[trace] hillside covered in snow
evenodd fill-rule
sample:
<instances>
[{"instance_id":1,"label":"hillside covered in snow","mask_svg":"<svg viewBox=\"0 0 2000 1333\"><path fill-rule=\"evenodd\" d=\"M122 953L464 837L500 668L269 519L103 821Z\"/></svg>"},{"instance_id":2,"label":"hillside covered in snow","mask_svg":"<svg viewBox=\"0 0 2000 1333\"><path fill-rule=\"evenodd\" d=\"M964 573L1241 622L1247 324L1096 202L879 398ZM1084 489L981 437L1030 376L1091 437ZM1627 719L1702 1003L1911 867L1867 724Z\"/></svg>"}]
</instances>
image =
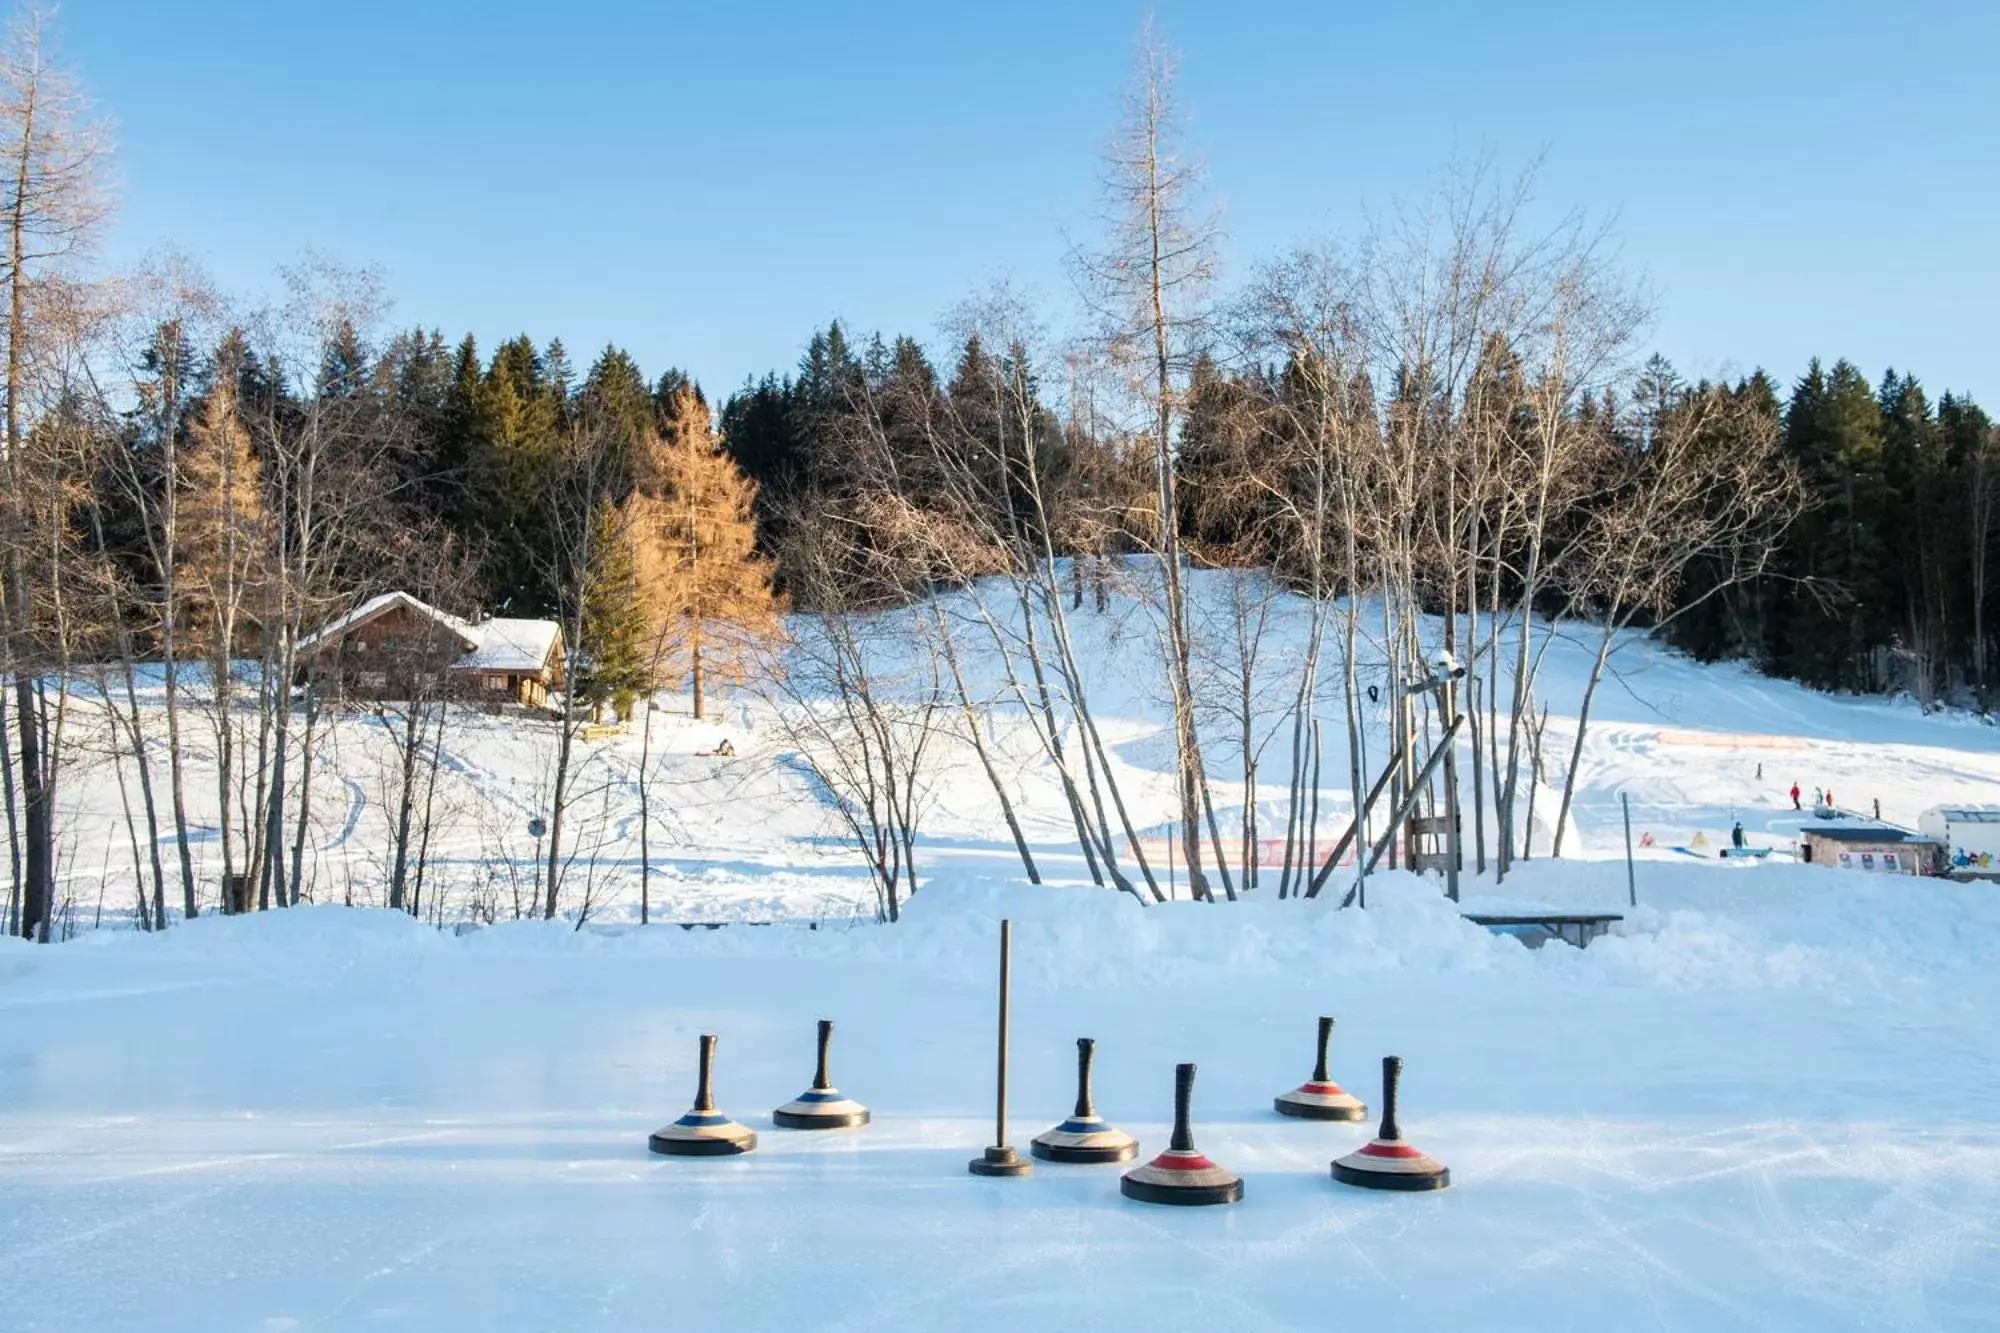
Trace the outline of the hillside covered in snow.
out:
<instances>
[{"instance_id":1,"label":"hillside covered in snow","mask_svg":"<svg viewBox=\"0 0 2000 1333\"><path fill-rule=\"evenodd\" d=\"M694 721L685 696L658 695L651 721L584 732L575 758L560 915L603 922L637 920L640 894L640 781L648 783L649 916L684 921L874 916L882 905L842 806L853 798L828 754L846 733L798 721L838 711L821 624L795 616L786 677L742 681ZM1906 701L1830 697L1735 666L1701 666L1635 632L1621 632L1608 659L1577 768L1565 859L1623 857L1621 796L1630 798L1638 855L1648 862L1705 859L1741 820L1752 843L1789 855L1802 819L1787 793L1830 793L1842 808L1909 825L1930 804L1984 800L2000 785L2000 747L1991 728L1962 713L1926 713ZM948 693L924 717L929 740L911 781L916 883L1012 883L1024 869L996 807L995 782L1006 790L1039 873L1051 885L1092 882L1055 766L1048 763L1026 684L1019 615L1001 582L859 621L852 646L870 665L881 693L906 702L935 695L935 626L949 626L971 708ZM1262 893L1273 895L1282 865L1288 791L1284 775L1309 605L1258 576L1205 571L1190 580L1203 686L1203 750L1234 888L1247 890L1242 861L1258 859ZM552 713L454 708L426 736L435 774L412 803L427 820L409 851L423 863L418 914L437 923L486 922L536 913L545 849L531 830L546 815L560 730ZM1187 894L1174 843L1174 743L1153 606L1139 566L1101 612L1086 605L1066 617L1110 777L1163 894ZM328 713L315 740L300 879L309 902L383 904L398 809L402 717L391 704ZM145 880L130 763L113 757L108 716L85 687L70 704L72 760L60 795L66 929L130 921L134 884ZM1540 776L1522 810L1529 859L1547 856L1598 630L1584 623L1541 626L1532 697L1546 711ZM1321 720L1314 851L1323 861L1354 809L1341 700L1341 636L1327 631L1309 714ZM208 908L220 899L212 716L184 725L194 878ZM1384 699L1394 694L1372 610L1359 613L1356 687ZM1362 708L1363 771L1372 778L1389 750L1387 704ZM1244 690L1236 612L1246 601L1262 616L1250 689ZM1245 731L1258 762L1255 838L1246 833L1242 754ZM1129 843L1113 831L1112 847L1135 878ZM1061 717L1074 771L1078 726ZM238 753L256 741L239 709ZM968 720L977 720L985 755L968 742ZM1443 628L1433 616L1422 632L1436 644ZM1490 798L1482 841L1495 842ZM1470 825L1471 775L1460 776ZM155 682L139 704L158 709ZM1302 824L1293 858L1307 855Z\"/></svg>"}]
</instances>

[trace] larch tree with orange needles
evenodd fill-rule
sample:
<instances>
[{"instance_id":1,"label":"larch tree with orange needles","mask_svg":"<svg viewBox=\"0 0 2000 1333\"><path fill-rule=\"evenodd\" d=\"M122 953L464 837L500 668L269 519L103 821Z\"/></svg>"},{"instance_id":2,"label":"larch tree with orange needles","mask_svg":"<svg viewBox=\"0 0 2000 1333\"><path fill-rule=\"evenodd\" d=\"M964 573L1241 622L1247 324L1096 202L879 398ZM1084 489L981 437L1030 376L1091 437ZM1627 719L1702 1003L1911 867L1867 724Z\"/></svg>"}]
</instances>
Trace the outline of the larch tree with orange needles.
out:
<instances>
[{"instance_id":1,"label":"larch tree with orange needles","mask_svg":"<svg viewBox=\"0 0 2000 1333\"><path fill-rule=\"evenodd\" d=\"M654 629L654 665L657 679L689 681L694 717L703 718L710 674L719 668L741 681L756 656L755 650L777 633L780 607L773 586L773 563L757 550L753 506L757 489L723 449L713 430L706 404L692 386L681 386L672 397L665 427L654 443L632 499L638 580Z\"/></svg>"}]
</instances>

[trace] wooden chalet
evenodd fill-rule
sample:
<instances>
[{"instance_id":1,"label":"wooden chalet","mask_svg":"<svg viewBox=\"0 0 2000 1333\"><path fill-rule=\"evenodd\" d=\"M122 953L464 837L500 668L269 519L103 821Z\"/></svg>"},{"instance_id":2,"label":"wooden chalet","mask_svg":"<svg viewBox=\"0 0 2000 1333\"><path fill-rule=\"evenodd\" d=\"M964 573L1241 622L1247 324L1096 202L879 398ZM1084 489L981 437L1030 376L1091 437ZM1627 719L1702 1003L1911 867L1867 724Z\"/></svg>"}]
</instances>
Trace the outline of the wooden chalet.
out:
<instances>
[{"instance_id":1,"label":"wooden chalet","mask_svg":"<svg viewBox=\"0 0 2000 1333\"><path fill-rule=\"evenodd\" d=\"M563 688L565 659L561 628L551 620L494 618L474 623L442 611L401 591L379 595L299 640L297 682L325 691L334 697L358 700L399 700L439 688L466 702L546 707L551 691Z\"/></svg>"}]
</instances>

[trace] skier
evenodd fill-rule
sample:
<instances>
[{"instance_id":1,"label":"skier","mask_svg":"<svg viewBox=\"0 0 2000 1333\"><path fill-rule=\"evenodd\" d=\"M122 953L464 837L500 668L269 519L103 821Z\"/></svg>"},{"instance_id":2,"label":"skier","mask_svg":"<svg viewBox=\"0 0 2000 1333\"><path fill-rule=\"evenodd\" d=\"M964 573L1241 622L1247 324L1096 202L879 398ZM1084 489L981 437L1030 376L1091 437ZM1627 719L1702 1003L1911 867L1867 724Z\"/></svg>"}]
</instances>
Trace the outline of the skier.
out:
<instances>
[{"instance_id":1,"label":"skier","mask_svg":"<svg viewBox=\"0 0 2000 1333\"><path fill-rule=\"evenodd\" d=\"M1873 799L1873 817L1878 823L1881 819L1881 809L1879 797Z\"/></svg>"},{"instance_id":2,"label":"skier","mask_svg":"<svg viewBox=\"0 0 2000 1333\"><path fill-rule=\"evenodd\" d=\"M720 757L732 757L736 754L733 745L725 736L717 746L713 753Z\"/></svg>"},{"instance_id":3,"label":"skier","mask_svg":"<svg viewBox=\"0 0 2000 1333\"><path fill-rule=\"evenodd\" d=\"M1834 800L1833 794L1829 788L1825 794L1825 804L1829 811L1837 809Z\"/></svg>"},{"instance_id":4,"label":"skier","mask_svg":"<svg viewBox=\"0 0 2000 1333\"><path fill-rule=\"evenodd\" d=\"M1802 810L1801 799L1801 789L1795 781L1790 790L1790 796L1795 810Z\"/></svg>"},{"instance_id":5,"label":"skier","mask_svg":"<svg viewBox=\"0 0 2000 1333\"><path fill-rule=\"evenodd\" d=\"M1756 767L1756 780L1761 781L1763 778L1763 766L1761 762L1759 762Z\"/></svg>"},{"instance_id":6,"label":"skier","mask_svg":"<svg viewBox=\"0 0 2000 1333\"><path fill-rule=\"evenodd\" d=\"M1740 850L1746 847L1746 839L1743 826L1739 820L1734 824L1731 835L1733 848Z\"/></svg>"}]
</instances>

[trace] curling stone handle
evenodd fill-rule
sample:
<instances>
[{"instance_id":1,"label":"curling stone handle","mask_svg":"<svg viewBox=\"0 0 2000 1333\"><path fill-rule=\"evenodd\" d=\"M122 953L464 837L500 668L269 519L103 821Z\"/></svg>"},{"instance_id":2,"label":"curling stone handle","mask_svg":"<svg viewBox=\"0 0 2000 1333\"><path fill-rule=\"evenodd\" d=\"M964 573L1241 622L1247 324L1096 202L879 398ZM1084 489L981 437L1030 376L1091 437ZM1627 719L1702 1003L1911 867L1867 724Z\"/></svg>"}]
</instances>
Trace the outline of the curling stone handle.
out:
<instances>
[{"instance_id":1,"label":"curling stone handle","mask_svg":"<svg viewBox=\"0 0 2000 1333\"><path fill-rule=\"evenodd\" d=\"M834 1026L831 1020L818 1020L817 1031L817 1060L813 1088L817 1090L831 1090L833 1086L830 1079L828 1063L830 1040Z\"/></svg>"},{"instance_id":2,"label":"curling stone handle","mask_svg":"<svg viewBox=\"0 0 2000 1333\"><path fill-rule=\"evenodd\" d=\"M1323 1083L1329 1081L1328 1052L1335 1021L1332 1016L1321 1016L1318 1021L1317 1046L1317 1056L1312 1077L1313 1081Z\"/></svg>"},{"instance_id":3,"label":"curling stone handle","mask_svg":"<svg viewBox=\"0 0 2000 1333\"><path fill-rule=\"evenodd\" d=\"M1093 1038L1084 1037L1077 1040L1078 1054L1078 1093L1074 1113L1077 1118L1086 1118L1094 1114L1091 1090L1092 1069L1095 1043Z\"/></svg>"},{"instance_id":4,"label":"curling stone handle","mask_svg":"<svg viewBox=\"0 0 2000 1333\"><path fill-rule=\"evenodd\" d=\"M694 1109L700 1112L711 1112L714 1108L712 1097L712 1066L717 1037L713 1034L701 1034L699 1041L699 1077Z\"/></svg>"},{"instance_id":5,"label":"curling stone handle","mask_svg":"<svg viewBox=\"0 0 2000 1333\"><path fill-rule=\"evenodd\" d=\"M1396 1141L1401 1138L1397 1118L1397 1102L1402 1063L1400 1057L1392 1055L1383 1057L1383 1114L1378 1137L1384 1140Z\"/></svg>"},{"instance_id":6,"label":"curling stone handle","mask_svg":"<svg viewBox=\"0 0 2000 1333\"><path fill-rule=\"evenodd\" d=\"M1172 1150L1180 1152L1192 1152L1194 1148L1190 1120L1192 1091L1197 1067L1192 1063L1181 1063L1176 1066L1175 1119L1170 1145Z\"/></svg>"}]
</instances>

